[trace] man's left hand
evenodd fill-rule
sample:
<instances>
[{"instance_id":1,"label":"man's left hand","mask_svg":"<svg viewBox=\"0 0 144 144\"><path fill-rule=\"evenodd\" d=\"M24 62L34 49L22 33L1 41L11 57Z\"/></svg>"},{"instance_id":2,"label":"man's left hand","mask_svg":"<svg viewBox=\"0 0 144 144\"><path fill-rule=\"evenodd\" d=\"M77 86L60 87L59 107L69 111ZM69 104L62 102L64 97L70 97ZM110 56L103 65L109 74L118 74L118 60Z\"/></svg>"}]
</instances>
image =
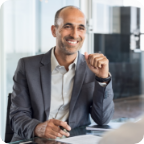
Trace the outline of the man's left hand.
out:
<instances>
[{"instance_id":1,"label":"man's left hand","mask_svg":"<svg viewBox=\"0 0 144 144\"><path fill-rule=\"evenodd\" d=\"M85 59L88 66L91 71L98 77L102 78L106 78L110 75L108 74L109 72L109 61L103 54L99 53L89 54L86 52L85 53Z\"/></svg>"}]
</instances>

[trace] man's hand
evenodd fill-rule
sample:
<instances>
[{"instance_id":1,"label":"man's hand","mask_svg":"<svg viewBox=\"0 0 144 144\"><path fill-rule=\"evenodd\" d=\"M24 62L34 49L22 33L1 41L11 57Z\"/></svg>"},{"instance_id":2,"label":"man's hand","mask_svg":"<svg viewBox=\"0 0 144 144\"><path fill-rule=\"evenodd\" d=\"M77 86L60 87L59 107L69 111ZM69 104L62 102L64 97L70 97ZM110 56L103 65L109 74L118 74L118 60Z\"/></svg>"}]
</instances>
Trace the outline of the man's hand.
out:
<instances>
[{"instance_id":1,"label":"man's hand","mask_svg":"<svg viewBox=\"0 0 144 144\"><path fill-rule=\"evenodd\" d=\"M104 55L99 53L89 54L86 52L85 53L85 59L88 66L90 70L94 73L95 73L96 76L102 78L107 78L109 74L108 75L109 71L109 61Z\"/></svg>"},{"instance_id":2,"label":"man's hand","mask_svg":"<svg viewBox=\"0 0 144 144\"><path fill-rule=\"evenodd\" d=\"M60 125L61 126L65 129L69 131L71 130L71 127L66 123L68 122L64 122L59 120L53 119L51 119L47 121L42 123L38 124L34 130L34 135L40 137L45 138L56 139L56 137L62 137L64 134L64 136L68 136L71 135L67 132L64 132L64 131L60 129Z\"/></svg>"}]
</instances>

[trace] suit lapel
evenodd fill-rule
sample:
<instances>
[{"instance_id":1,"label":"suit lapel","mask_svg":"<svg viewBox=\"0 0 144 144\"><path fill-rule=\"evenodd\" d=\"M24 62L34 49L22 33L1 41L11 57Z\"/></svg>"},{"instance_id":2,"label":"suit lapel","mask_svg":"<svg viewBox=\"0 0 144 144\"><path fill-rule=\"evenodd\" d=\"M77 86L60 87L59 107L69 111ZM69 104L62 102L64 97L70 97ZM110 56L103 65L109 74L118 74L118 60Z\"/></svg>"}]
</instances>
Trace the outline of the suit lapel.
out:
<instances>
[{"instance_id":1,"label":"suit lapel","mask_svg":"<svg viewBox=\"0 0 144 144\"><path fill-rule=\"evenodd\" d=\"M43 95L44 105L45 112L46 116L46 120L48 119L50 110L51 98L51 50L47 52L42 59L41 62L41 63L44 65L40 67L41 80L42 88Z\"/></svg>"},{"instance_id":2,"label":"suit lapel","mask_svg":"<svg viewBox=\"0 0 144 144\"><path fill-rule=\"evenodd\" d=\"M83 55L79 53L77 54L79 54L77 63L75 76L74 81L73 89L70 103L69 111L69 115L68 122L71 123L72 121L72 113L74 108L77 101L77 99L79 95L84 79L85 75L86 63Z\"/></svg>"},{"instance_id":3,"label":"suit lapel","mask_svg":"<svg viewBox=\"0 0 144 144\"><path fill-rule=\"evenodd\" d=\"M50 111L51 101L51 50L47 52L42 59L41 62L44 65L40 67L40 73L42 88L44 104L44 107L46 116L46 120L48 119ZM72 121L72 113L78 97L84 80L85 75L86 63L83 55L79 53L78 54L78 59L77 63L75 76L74 81L72 94L70 103L69 112L69 116L68 121L69 123L71 119Z\"/></svg>"}]
</instances>

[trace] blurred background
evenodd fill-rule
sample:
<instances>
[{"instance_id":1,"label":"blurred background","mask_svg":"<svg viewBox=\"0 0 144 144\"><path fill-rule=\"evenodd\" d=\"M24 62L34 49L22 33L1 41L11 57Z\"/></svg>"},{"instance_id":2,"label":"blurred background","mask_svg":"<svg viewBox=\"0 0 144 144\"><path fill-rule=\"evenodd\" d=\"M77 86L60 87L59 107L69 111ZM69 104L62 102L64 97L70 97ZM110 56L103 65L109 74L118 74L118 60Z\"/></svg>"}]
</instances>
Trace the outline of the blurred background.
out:
<instances>
[{"instance_id":1,"label":"blurred background","mask_svg":"<svg viewBox=\"0 0 144 144\"><path fill-rule=\"evenodd\" d=\"M17 64L18 60L22 57L41 54L41 53L45 53L50 49L55 46L55 39L52 35L50 29L52 24L54 24L54 18L55 12L63 6L74 5L80 8L86 16L87 22L87 28L86 39L80 53L89 52L87 53L92 53L101 51L109 59L110 69L112 76L114 93L115 111L112 121L125 121L128 119L134 119L144 114L144 5L143 0L9 0L3 4L0 10L0 118L0 135L3 140L5 131L6 111L8 94L12 92L13 82L13 77Z\"/></svg>"}]
</instances>

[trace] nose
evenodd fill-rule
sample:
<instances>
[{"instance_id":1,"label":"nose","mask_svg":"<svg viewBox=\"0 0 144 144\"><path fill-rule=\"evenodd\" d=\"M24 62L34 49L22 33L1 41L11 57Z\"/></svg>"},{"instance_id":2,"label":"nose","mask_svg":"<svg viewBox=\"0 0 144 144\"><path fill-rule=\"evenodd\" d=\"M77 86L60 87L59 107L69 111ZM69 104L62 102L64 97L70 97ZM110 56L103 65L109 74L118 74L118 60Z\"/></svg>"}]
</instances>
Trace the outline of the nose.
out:
<instances>
[{"instance_id":1,"label":"nose","mask_svg":"<svg viewBox=\"0 0 144 144\"><path fill-rule=\"evenodd\" d=\"M74 38L75 39L79 37L78 31L76 27L74 28L73 28L70 34L70 36Z\"/></svg>"}]
</instances>

